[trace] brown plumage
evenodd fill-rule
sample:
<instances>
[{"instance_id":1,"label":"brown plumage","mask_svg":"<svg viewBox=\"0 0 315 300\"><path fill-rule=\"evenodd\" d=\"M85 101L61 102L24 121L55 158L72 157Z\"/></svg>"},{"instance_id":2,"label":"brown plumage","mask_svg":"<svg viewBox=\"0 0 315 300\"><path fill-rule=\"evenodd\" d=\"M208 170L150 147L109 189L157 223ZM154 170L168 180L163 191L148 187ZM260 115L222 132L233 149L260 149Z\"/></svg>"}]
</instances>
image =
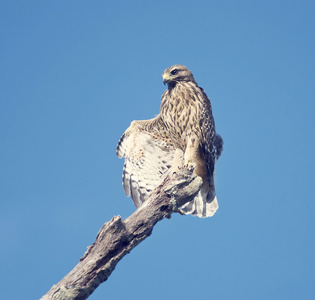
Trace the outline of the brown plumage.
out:
<instances>
[{"instance_id":1,"label":"brown plumage","mask_svg":"<svg viewBox=\"0 0 315 300\"><path fill-rule=\"evenodd\" d=\"M181 208L185 213L205 217L212 216L218 208L213 181L215 164L222 151L223 139L216 134L210 101L204 91L197 84L190 70L182 65L175 65L170 67L163 72L163 84L167 83L168 87L162 96L160 114L151 120L139 121L133 121L119 141L116 152L119 158L125 157L125 162L123 174L123 185L127 196L131 195L137 208L146 200L150 193L161 181L164 175L177 171L181 167L191 165L195 167L194 172L203 179L203 184L199 193L193 200Z\"/></svg>"}]
</instances>

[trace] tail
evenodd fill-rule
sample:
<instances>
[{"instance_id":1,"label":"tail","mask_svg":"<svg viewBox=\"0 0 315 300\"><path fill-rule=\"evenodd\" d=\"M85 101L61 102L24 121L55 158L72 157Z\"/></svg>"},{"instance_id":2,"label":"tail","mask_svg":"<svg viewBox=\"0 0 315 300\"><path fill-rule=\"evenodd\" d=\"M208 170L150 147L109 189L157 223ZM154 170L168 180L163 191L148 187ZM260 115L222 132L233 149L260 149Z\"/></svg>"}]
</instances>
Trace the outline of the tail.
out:
<instances>
[{"instance_id":1,"label":"tail","mask_svg":"<svg viewBox=\"0 0 315 300\"><path fill-rule=\"evenodd\" d=\"M213 216L219 207L217 199L215 192L214 179L214 175L212 173L210 185L208 180L205 179L204 183L196 197L191 201L187 203L181 208L185 214L191 214L198 217L203 218L209 217ZM215 159L215 164L221 155L223 150L223 145L224 143L222 137L217 134L215 139L214 144L216 150Z\"/></svg>"},{"instance_id":2,"label":"tail","mask_svg":"<svg viewBox=\"0 0 315 300\"><path fill-rule=\"evenodd\" d=\"M182 206L181 209L185 214L189 214L200 217L201 218L205 218L213 216L218 209L219 207L217 199L215 192L214 184L212 179L210 186L206 182L205 184L206 186L203 185L200 190L196 197L191 201Z\"/></svg>"}]
</instances>

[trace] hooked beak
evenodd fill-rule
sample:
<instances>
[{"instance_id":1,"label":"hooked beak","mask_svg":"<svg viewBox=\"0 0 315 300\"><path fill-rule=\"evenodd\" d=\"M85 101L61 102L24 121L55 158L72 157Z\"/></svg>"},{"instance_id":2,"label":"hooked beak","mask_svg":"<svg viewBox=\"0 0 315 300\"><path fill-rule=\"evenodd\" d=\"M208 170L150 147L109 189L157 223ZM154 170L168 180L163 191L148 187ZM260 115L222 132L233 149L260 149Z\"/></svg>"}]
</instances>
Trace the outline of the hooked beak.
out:
<instances>
[{"instance_id":1,"label":"hooked beak","mask_svg":"<svg viewBox=\"0 0 315 300\"><path fill-rule=\"evenodd\" d=\"M167 74L164 73L162 74L163 82L164 85L169 82L170 78Z\"/></svg>"}]
</instances>

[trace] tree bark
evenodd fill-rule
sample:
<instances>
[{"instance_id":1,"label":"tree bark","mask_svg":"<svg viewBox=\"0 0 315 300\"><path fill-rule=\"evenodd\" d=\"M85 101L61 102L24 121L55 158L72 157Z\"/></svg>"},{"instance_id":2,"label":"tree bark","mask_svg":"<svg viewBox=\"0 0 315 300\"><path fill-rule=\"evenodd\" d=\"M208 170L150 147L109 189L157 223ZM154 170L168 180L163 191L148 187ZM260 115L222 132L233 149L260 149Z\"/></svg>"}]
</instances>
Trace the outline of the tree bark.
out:
<instances>
[{"instance_id":1,"label":"tree bark","mask_svg":"<svg viewBox=\"0 0 315 300\"><path fill-rule=\"evenodd\" d=\"M55 299L61 299L65 300L76 299L76 300L87 299L100 284L108 279L119 261L135 247L146 238L151 235L154 225L166 217L170 217L172 213L178 211L179 207L192 200L199 190L202 184L202 179L194 174L192 170L183 169L170 177L166 177L161 184L154 190L149 198L142 206L126 219L122 220L120 216L115 216L108 222L104 224L98 233L95 242L88 249L73 270L69 273L58 283L51 288L46 295L41 298L42 300Z\"/></svg>"}]
</instances>

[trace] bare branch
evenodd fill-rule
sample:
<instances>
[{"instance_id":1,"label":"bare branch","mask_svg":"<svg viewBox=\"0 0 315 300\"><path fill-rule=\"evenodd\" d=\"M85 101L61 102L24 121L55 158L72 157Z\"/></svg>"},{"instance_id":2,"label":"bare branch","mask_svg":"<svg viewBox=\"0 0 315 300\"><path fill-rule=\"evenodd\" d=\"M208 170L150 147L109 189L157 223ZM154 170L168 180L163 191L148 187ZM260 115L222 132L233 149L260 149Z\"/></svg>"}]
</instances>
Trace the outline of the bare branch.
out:
<instances>
[{"instance_id":1,"label":"bare branch","mask_svg":"<svg viewBox=\"0 0 315 300\"><path fill-rule=\"evenodd\" d=\"M76 299L76 300L87 299L100 284L108 279L118 262L135 247L146 238L151 235L154 225L159 221L169 216L181 206L194 198L198 192L202 184L202 179L193 174L191 170L182 169L171 177L165 178L161 185L154 190L149 198L142 206L126 219L122 220L120 216L114 216L111 221L104 224L97 235L95 242L88 249L74 269L63 278L59 283L55 285L41 298L42 300L55 299L61 299L65 300Z\"/></svg>"}]
</instances>

